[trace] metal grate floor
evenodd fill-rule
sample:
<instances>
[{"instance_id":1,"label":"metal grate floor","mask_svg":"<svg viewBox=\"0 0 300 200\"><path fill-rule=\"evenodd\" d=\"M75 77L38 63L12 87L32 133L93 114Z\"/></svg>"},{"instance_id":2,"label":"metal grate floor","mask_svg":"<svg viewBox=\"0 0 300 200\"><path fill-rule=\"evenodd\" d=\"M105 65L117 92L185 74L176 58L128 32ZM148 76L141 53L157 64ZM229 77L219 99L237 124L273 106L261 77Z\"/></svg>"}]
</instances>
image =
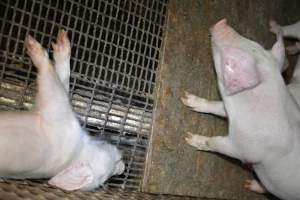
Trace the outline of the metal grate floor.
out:
<instances>
[{"instance_id":1,"label":"metal grate floor","mask_svg":"<svg viewBox=\"0 0 300 200\"><path fill-rule=\"evenodd\" d=\"M29 33L35 37L43 46L50 49L50 42L54 41L59 29L67 30L72 45L71 66L70 95L73 106L83 126L93 135L105 138L118 146L123 152L126 163L126 169L124 174L113 178L106 184L107 187L128 190L138 190L143 174L147 146L151 127L153 104L153 93L155 82L155 75L159 57L166 14L167 0L63 0L0 0L0 110L26 110L31 108L34 102L36 72L25 52L24 45L25 36Z\"/></svg>"}]
</instances>

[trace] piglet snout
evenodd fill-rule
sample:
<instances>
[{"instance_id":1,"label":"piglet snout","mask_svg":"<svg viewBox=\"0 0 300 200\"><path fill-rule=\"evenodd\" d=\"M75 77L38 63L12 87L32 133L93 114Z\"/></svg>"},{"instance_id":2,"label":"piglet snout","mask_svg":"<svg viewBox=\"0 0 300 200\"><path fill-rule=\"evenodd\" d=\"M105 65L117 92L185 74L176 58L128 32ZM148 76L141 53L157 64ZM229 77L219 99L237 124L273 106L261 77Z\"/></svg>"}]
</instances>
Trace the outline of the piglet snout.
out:
<instances>
[{"instance_id":1,"label":"piglet snout","mask_svg":"<svg viewBox=\"0 0 300 200\"><path fill-rule=\"evenodd\" d=\"M236 42L238 37L239 37L239 34L227 24L227 20L226 19L222 19L213 26L210 29L211 34L212 36L212 40L215 44L224 45L231 45Z\"/></svg>"}]
</instances>

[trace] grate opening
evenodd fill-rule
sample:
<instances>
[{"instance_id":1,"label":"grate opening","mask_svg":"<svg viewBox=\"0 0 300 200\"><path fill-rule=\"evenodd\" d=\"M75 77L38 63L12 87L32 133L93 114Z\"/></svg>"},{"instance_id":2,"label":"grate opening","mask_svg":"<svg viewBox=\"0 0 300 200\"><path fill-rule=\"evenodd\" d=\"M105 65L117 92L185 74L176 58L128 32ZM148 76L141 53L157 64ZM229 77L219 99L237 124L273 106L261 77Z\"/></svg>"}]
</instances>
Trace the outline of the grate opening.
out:
<instances>
[{"instance_id":1,"label":"grate opening","mask_svg":"<svg viewBox=\"0 0 300 200\"><path fill-rule=\"evenodd\" d=\"M106 183L105 187L127 190L138 190L143 175L144 165L151 125L153 106L153 92L155 84L155 76L158 63L166 13L167 0L81 0L77 1L67 0L63 1L55 0L1 0L0 5L0 110L27 110L31 108L34 102L34 96L36 92L36 72L25 52L24 45L24 40L27 34L31 34L45 47L49 49L50 58L52 54L50 44L55 38L59 30L63 28L68 31L72 46L71 64L70 93L71 101L74 109L83 126L95 137L102 137L117 145L123 151L126 169L124 174L112 178Z\"/></svg>"}]
</instances>

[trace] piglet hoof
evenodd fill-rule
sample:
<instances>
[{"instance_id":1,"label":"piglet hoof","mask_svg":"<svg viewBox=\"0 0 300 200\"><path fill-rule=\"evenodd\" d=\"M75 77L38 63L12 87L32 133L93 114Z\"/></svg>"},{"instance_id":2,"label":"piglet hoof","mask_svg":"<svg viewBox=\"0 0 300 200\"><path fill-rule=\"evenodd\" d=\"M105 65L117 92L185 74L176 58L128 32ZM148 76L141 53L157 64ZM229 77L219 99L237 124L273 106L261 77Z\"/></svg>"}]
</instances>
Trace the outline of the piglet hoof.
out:
<instances>
[{"instance_id":1,"label":"piglet hoof","mask_svg":"<svg viewBox=\"0 0 300 200\"><path fill-rule=\"evenodd\" d=\"M40 44L40 43L35 40L32 36L28 35L27 36L25 40L25 44L27 51L27 53L36 67L38 68L43 67L43 65L49 61L48 55L47 53Z\"/></svg>"},{"instance_id":2,"label":"piglet hoof","mask_svg":"<svg viewBox=\"0 0 300 200\"><path fill-rule=\"evenodd\" d=\"M185 90L183 98L182 96L181 99L181 100L184 105L189 107L193 110L198 112L202 112L203 110L203 109L207 103L207 100L203 98L201 98L186 91Z\"/></svg>"},{"instance_id":3,"label":"piglet hoof","mask_svg":"<svg viewBox=\"0 0 300 200\"><path fill-rule=\"evenodd\" d=\"M70 59L71 50L70 43L69 39L67 35L67 32L63 30L60 30L57 36L56 43L52 42L52 47L54 51L53 52L53 57L56 63L58 62L60 63L65 61L69 59Z\"/></svg>"},{"instance_id":4,"label":"piglet hoof","mask_svg":"<svg viewBox=\"0 0 300 200\"><path fill-rule=\"evenodd\" d=\"M270 32L271 32L277 35L278 34L281 32L281 26L279 24L278 25L276 21L272 20L270 20L269 24L270 28Z\"/></svg>"},{"instance_id":5,"label":"piglet hoof","mask_svg":"<svg viewBox=\"0 0 300 200\"><path fill-rule=\"evenodd\" d=\"M290 55L294 55L300 52L300 43L298 42L296 42L295 45L289 46L286 47L287 53Z\"/></svg>"},{"instance_id":6,"label":"piglet hoof","mask_svg":"<svg viewBox=\"0 0 300 200\"><path fill-rule=\"evenodd\" d=\"M184 91L184 96L180 98L181 100L184 105L189 106L189 99L190 93L186 91Z\"/></svg>"},{"instance_id":7,"label":"piglet hoof","mask_svg":"<svg viewBox=\"0 0 300 200\"><path fill-rule=\"evenodd\" d=\"M257 181L252 179L253 180L246 180L245 183L244 187L248 190L259 194L263 194L267 192L265 188Z\"/></svg>"},{"instance_id":8,"label":"piglet hoof","mask_svg":"<svg viewBox=\"0 0 300 200\"><path fill-rule=\"evenodd\" d=\"M208 145L208 143L209 137L198 135L193 134L189 132L188 132L185 138L185 141L190 145L197 148L198 150L209 151L211 150Z\"/></svg>"}]
</instances>

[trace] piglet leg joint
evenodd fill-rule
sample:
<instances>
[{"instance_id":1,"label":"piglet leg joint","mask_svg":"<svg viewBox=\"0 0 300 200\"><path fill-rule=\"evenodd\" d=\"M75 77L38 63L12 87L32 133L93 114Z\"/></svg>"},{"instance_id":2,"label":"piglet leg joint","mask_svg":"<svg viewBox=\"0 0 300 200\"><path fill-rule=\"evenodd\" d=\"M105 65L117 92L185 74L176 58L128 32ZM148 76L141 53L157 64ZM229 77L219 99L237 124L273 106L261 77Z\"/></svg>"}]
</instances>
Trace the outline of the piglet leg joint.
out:
<instances>
[{"instance_id":1,"label":"piglet leg joint","mask_svg":"<svg viewBox=\"0 0 300 200\"><path fill-rule=\"evenodd\" d=\"M68 92L69 88L70 67L71 45L67 35L67 31L61 30L58 34L57 38L56 43L52 42L53 54L54 59L55 63L55 68L57 73L67 92Z\"/></svg>"},{"instance_id":2,"label":"piglet leg joint","mask_svg":"<svg viewBox=\"0 0 300 200\"><path fill-rule=\"evenodd\" d=\"M271 32L277 35L280 34L281 34L282 30L280 25L278 25L276 21L272 20L270 20L269 24L270 28L270 32Z\"/></svg>"},{"instance_id":3,"label":"piglet leg joint","mask_svg":"<svg viewBox=\"0 0 300 200\"><path fill-rule=\"evenodd\" d=\"M32 36L28 35L27 36L25 41L26 49L27 47L27 52L35 66L38 68L40 68L44 66L45 64L49 64L49 59L47 53L43 48Z\"/></svg>"},{"instance_id":4,"label":"piglet leg joint","mask_svg":"<svg viewBox=\"0 0 300 200\"><path fill-rule=\"evenodd\" d=\"M188 132L186 137L185 138L186 142L190 145L197 148L198 150L205 151L209 151L221 153L234 158L241 159L240 155L239 155L238 151L229 138L225 136L218 136L210 137L199 135L193 134L189 132Z\"/></svg>"},{"instance_id":5,"label":"piglet leg joint","mask_svg":"<svg viewBox=\"0 0 300 200\"><path fill-rule=\"evenodd\" d=\"M219 116L226 117L227 115L225 110L224 103L221 101L210 101L204 98L199 97L190 93L186 91L185 90L183 98L182 96L181 99L181 100L184 105L189 107L193 110L197 112L208 113L214 114Z\"/></svg>"},{"instance_id":6,"label":"piglet leg joint","mask_svg":"<svg viewBox=\"0 0 300 200\"><path fill-rule=\"evenodd\" d=\"M244 187L249 190L256 193L261 194L267 193L266 189L259 182L253 179L251 180L246 180L245 183Z\"/></svg>"},{"instance_id":7,"label":"piglet leg joint","mask_svg":"<svg viewBox=\"0 0 300 200\"><path fill-rule=\"evenodd\" d=\"M70 46L70 42L67 35L67 34L68 33L63 30L61 30L58 34L56 43L52 42L52 47L54 51L54 56L55 62L61 62L65 61L66 56L67 58L70 57L71 50Z\"/></svg>"},{"instance_id":8,"label":"piglet leg joint","mask_svg":"<svg viewBox=\"0 0 300 200\"><path fill-rule=\"evenodd\" d=\"M195 147L199 150L208 151L212 151L214 150L209 147L209 145L208 140L209 142L209 137L198 135L193 134L189 132L188 132L186 137L185 138L186 142L190 145Z\"/></svg>"}]
</instances>

